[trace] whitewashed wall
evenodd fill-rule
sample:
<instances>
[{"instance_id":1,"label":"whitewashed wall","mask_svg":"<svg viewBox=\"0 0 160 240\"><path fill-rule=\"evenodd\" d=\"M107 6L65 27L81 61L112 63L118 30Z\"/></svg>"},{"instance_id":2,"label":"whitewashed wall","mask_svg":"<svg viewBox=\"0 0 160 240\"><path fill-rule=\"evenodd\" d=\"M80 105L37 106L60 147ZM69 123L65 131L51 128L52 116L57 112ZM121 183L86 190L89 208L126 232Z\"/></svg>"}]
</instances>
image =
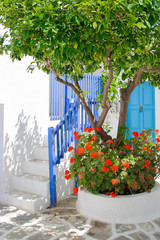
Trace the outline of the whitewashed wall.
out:
<instances>
[{"instance_id":1,"label":"whitewashed wall","mask_svg":"<svg viewBox=\"0 0 160 240\"><path fill-rule=\"evenodd\" d=\"M3 191L7 191L10 185L9 178L12 174L16 174L21 172L21 164L26 159L31 158L34 147L40 145L42 142L44 134L47 134L47 129L51 124L48 117L49 101L48 93L49 83L49 79L48 75L36 69L32 74L27 72L26 70L31 58L26 58L21 61L12 62L8 56L0 56L0 199Z\"/></svg>"}]
</instances>

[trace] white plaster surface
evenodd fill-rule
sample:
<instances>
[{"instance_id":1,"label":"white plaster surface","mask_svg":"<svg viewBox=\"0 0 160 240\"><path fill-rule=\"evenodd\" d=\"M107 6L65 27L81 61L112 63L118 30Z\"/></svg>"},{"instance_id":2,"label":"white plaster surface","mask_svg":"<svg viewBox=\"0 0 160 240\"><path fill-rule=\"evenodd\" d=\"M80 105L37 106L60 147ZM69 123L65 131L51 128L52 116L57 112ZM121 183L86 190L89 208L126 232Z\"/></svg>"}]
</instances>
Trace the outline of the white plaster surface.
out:
<instances>
[{"instance_id":1,"label":"white plaster surface","mask_svg":"<svg viewBox=\"0 0 160 240\"><path fill-rule=\"evenodd\" d=\"M132 195L124 196L117 196L114 198L102 194L94 195L87 191L82 191L79 189L78 193L77 208L80 213L87 217L98 221L114 223L125 223L123 224L132 223L136 223L150 220L154 218L158 218L160 214L160 207L159 203L160 199L160 184L158 181L155 186L150 193L144 193Z\"/></svg>"},{"instance_id":2,"label":"white plaster surface","mask_svg":"<svg viewBox=\"0 0 160 240\"><path fill-rule=\"evenodd\" d=\"M13 63L7 54L0 57L0 187L0 197L4 192L8 192L12 187L12 183L10 180L10 176L16 175L21 173L23 161L31 159L34 148L42 144L44 134L47 134L47 130L49 126L53 126L53 123L49 121L49 99L48 95L49 89L49 79L48 75L39 70L35 70L32 74L27 72L26 70L32 58L28 57L20 61L16 61ZM1 196L0 201L1 203Z\"/></svg>"}]
</instances>

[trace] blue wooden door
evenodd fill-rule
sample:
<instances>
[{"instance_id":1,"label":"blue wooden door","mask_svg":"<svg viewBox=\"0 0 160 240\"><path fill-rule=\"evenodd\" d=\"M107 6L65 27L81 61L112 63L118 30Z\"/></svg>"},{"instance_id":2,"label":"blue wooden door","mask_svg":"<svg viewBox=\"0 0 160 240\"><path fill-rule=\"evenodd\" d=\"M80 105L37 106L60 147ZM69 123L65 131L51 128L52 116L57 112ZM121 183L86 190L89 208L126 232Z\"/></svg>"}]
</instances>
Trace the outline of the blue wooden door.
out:
<instances>
[{"instance_id":1,"label":"blue wooden door","mask_svg":"<svg viewBox=\"0 0 160 240\"><path fill-rule=\"evenodd\" d=\"M132 133L132 132L137 131L140 133L141 130L144 129L150 128L154 130L155 128L155 88L151 86L149 86L149 82L147 82L135 88L131 95L128 108L127 122L127 126L129 129L129 137L131 137Z\"/></svg>"}]
</instances>

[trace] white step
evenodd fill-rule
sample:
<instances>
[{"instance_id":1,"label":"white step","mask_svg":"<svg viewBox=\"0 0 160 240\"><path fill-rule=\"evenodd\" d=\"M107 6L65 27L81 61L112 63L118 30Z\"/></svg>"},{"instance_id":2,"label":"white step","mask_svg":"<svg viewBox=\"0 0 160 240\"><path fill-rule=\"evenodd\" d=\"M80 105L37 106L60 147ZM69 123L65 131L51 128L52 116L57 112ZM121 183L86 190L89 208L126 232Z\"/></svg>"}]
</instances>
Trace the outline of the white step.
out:
<instances>
[{"instance_id":1,"label":"white step","mask_svg":"<svg viewBox=\"0 0 160 240\"><path fill-rule=\"evenodd\" d=\"M27 173L25 173L25 174L17 176L13 176L12 180L13 188L19 190L19 191L23 191L34 194L40 195L46 197L44 196L48 196L49 192L49 178L47 177L35 175Z\"/></svg>"},{"instance_id":2,"label":"white step","mask_svg":"<svg viewBox=\"0 0 160 240\"><path fill-rule=\"evenodd\" d=\"M48 160L42 160L32 159L34 160L25 161L22 167L23 168L23 172L28 173L35 175L38 175L46 177L50 178L49 177L49 165Z\"/></svg>"},{"instance_id":3,"label":"white step","mask_svg":"<svg viewBox=\"0 0 160 240\"><path fill-rule=\"evenodd\" d=\"M48 147L37 147L39 148L35 148L33 152L33 159L44 160L48 160L49 159L48 156Z\"/></svg>"},{"instance_id":4,"label":"white step","mask_svg":"<svg viewBox=\"0 0 160 240\"><path fill-rule=\"evenodd\" d=\"M14 190L7 194L5 194L5 197L7 204L12 205L17 207L28 211L32 213L34 213L45 209L50 205L50 201L49 196L45 197L38 195L29 193L22 191Z\"/></svg>"}]
</instances>

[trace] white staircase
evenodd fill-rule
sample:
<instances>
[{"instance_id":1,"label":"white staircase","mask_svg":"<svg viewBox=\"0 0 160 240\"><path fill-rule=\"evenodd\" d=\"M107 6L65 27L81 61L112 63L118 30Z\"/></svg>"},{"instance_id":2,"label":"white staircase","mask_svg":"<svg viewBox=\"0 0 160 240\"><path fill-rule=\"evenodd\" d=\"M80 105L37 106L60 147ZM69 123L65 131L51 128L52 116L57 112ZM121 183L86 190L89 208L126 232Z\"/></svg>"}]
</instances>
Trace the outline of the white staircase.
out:
<instances>
[{"instance_id":1,"label":"white staircase","mask_svg":"<svg viewBox=\"0 0 160 240\"><path fill-rule=\"evenodd\" d=\"M11 181L12 185L12 190L8 193L5 194L6 203L26 210L33 213L40 211L47 208L50 204L49 181L49 168L48 151L48 147L47 138L45 135L44 142L42 147L35 148L33 154L33 159L24 162L22 168L23 174L16 176L12 177ZM69 181L65 180L64 175L65 170L69 168L69 165L71 154L67 153L64 158L58 166L57 164L57 200L58 202L62 200L72 193L72 190L74 186L74 180Z\"/></svg>"}]
</instances>

